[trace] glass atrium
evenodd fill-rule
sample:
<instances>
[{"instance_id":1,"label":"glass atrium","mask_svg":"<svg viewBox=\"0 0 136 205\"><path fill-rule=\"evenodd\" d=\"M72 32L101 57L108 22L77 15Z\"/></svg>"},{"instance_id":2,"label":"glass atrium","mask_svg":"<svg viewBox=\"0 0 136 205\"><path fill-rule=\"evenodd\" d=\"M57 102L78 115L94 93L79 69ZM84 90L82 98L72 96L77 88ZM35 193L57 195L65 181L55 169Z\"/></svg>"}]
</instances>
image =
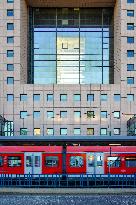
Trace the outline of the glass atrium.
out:
<instances>
[{"instance_id":1,"label":"glass atrium","mask_svg":"<svg viewBox=\"0 0 136 205\"><path fill-rule=\"evenodd\" d=\"M114 84L114 65L113 61L114 55L113 51L114 42L113 9L111 8L48 8L30 8L30 19L29 24L30 31L29 33L30 45L28 73L28 83L39 84Z\"/></svg>"}]
</instances>

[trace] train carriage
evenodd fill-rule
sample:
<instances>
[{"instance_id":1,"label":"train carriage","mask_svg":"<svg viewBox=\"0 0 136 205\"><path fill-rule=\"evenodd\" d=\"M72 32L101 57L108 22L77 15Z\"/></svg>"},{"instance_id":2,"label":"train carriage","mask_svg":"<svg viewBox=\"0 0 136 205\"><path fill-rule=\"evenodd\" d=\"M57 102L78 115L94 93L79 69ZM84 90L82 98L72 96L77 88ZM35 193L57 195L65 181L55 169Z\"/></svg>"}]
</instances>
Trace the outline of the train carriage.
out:
<instances>
[{"instance_id":1,"label":"train carriage","mask_svg":"<svg viewBox=\"0 0 136 205\"><path fill-rule=\"evenodd\" d=\"M107 173L114 174L136 174L136 146L92 146L67 146L66 149L61 146L16 146L18 147L12 146L0 146L0 174L36 174L79 174L109 174Z\"/></svg>"}]
</instances>

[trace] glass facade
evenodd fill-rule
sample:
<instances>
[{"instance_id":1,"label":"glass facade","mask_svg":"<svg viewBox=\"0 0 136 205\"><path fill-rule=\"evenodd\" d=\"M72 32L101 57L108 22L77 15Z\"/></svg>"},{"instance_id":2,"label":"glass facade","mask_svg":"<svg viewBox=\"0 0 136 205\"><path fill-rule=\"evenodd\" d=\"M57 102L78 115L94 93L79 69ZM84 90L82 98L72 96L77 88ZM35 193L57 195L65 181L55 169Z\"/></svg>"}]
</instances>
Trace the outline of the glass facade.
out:
<instances>
[{"instance_id":1,"label":"glass facade","mask_svg":"<svg viewBox=\"0 0 136 205\"><path fill-rule=\"evenodd\" d=\"M81 8L83 9L75 8L30 8L30 33L29 31L30 38L30 59L28 69L28 83L41 84L106 84L110 84L114 83L113 52L114 37L113 34L113 8Z\"/></svg>"}]
</instances>

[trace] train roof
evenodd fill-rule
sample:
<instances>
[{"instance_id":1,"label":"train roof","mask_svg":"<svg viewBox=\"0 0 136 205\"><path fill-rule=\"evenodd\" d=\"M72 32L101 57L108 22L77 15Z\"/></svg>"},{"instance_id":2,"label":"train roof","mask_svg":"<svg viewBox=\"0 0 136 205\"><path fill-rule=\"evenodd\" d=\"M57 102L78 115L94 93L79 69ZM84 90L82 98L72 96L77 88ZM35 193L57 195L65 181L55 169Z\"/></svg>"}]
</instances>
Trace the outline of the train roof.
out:
<instances>
[{"instance_id":1,"label":"train roof","mask_svg":"<svg viewBox=\"0 0 136 205\"><path fill-rule=\"evenodd\" d=\"M109 153L114 152L136 152L136 146L68 146L67 148L67 152L70 152L68 153L73 152L111 152Z\"/></svg>"},{"instance_id":2,"label":"train roof","mask_svg":"<svg viewBox=\"0 0 136 205\"><path fill-rule=\"evenodd\" d=\"M5 152L9 153L14 152L40 152L55 153L62 153L62 146L0 146L0 153Z\"/></svg>"}]
</instances>

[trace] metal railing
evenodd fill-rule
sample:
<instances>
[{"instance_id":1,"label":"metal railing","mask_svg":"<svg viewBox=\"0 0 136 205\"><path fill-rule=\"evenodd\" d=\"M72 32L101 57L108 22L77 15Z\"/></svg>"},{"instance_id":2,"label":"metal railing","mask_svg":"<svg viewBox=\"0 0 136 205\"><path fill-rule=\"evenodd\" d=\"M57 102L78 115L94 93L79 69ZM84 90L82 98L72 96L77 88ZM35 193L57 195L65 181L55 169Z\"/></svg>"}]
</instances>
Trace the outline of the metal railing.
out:
<instances>
[{"instance_id":1,"label":"metal railing","mask_svg":"<svg viewBox=\"0 0 136 205\"><path fill-rule=\"evenodd\" d=\"M136 188L136 174L132 175L109 175L111 174L105 175L94 175L86 174L80 175L72 174L68 175L56 174L51 175L33 174L35 175L29 174L22 175L18 174L1 174L0 177L0 187L37 187L42 188L46 187L51 188L94 188L105 187L114 188L116 187L121 188L128 188L128 187L132 188Z\"/></svg>"}]
</instances>

